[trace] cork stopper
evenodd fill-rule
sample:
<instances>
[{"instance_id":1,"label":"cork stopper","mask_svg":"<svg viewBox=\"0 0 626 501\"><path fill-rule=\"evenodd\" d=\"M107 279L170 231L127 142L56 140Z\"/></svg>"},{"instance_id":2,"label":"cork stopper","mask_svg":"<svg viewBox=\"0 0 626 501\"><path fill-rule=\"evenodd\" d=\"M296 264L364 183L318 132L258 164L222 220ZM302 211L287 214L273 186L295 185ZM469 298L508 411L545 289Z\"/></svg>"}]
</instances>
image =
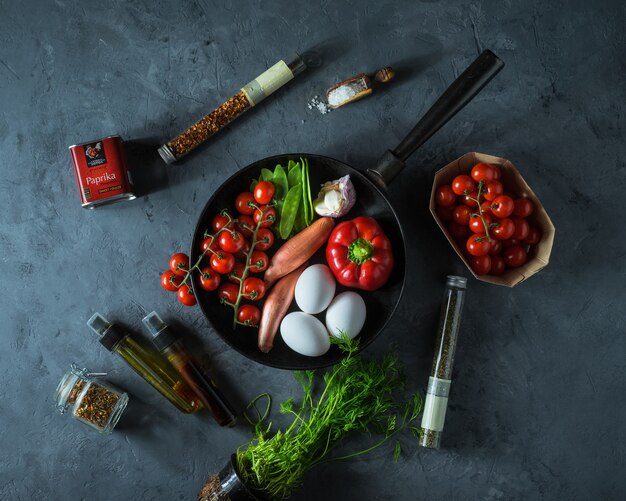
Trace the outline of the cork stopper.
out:
<instances>
[{"instance_id":1,"label":"cork stopper","mask_svg":"<svg viewBox=\"0 0 626 501\"><path fill-rule=\"evenodd\" d=\"M374 78L376 82L383 83L387 83L395 77L395 71L390 67L385 67L380 69L374 74Z\"/></svg>"}]
</instances>

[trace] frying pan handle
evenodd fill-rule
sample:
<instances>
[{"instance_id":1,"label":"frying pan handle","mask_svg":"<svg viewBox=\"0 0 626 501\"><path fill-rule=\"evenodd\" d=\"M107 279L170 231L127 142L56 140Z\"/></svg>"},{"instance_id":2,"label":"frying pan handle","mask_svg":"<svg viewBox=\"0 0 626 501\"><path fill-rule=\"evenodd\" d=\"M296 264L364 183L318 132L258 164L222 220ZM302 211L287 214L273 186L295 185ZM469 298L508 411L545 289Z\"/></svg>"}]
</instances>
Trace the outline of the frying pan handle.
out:
<instances>
[{"instance_id":1,"label":"frying pan handle","mask_svg":"<svg viewBox=\"0 0 626 501\"><path fill-rule=\"evenodd\" d=\"M387 150L379 160L375 168L366 170L368 177L382 189L386 189L386 187L405 166L404 162L411 154L425 142L469 102L473 99L478 92L504 67L504 63L490 50L485 50L447 89L435 103L426 113L395 150Z\"/></svg>"}]
</instances>

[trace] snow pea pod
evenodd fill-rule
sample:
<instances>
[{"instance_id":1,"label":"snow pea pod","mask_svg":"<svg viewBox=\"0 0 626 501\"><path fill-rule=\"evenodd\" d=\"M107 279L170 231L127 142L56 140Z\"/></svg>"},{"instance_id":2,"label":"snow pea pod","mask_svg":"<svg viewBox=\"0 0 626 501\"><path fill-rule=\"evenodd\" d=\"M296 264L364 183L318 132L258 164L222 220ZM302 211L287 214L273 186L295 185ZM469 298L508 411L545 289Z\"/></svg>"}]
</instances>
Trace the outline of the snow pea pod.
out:
<instances>
[{"instance_id":1,"label":"snow pea pod","mask_svg":"<svg viewBox=\"0 0 626 501\"><path fill-rule=\"evenodd\" d=\"M289 189L289 190L283 204L281 214L279 226L279 232L282 239L287 239L290 235L293 229L294 223L300 206L302 191L300 184L299 184Z\"/></svg>"},{"instance_id":2,"label":"snow pea pod","mask_svg":"<svg viewBox=\"0 0 626 501\"><path fill-rule=\"evenodd\" d=\"M300 165L296 164L289 171L287 176L288 180L288 184L290 189L295 186L300 184L302 178L302 174Z\"/></svg>"},{"instance_id":3,"label":"snow pea pod","mask_svg":"<svg viewBox=\"0 0 626 501\"><path fill-rule=\"evenodd\" d=\"M284 199L286 197L289 187L286 173L284 169L281 165L276 165L273 175L273 181L275 188L275 199L280 200Z\"/></svg>"}]
</instances>

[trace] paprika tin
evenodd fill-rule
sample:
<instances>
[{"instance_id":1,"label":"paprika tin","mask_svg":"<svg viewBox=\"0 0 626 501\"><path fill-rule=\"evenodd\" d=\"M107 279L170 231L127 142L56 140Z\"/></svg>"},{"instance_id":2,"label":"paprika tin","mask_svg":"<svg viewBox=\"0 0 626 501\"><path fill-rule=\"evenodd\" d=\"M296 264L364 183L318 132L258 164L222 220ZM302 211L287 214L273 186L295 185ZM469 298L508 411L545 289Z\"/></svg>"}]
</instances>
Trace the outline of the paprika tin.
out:
<instances>
[{"instance_id":1,"label":"paprika tin","mask_svg":"<svg viewBox=\"0 0 626 501\"><path fill-rule=\"evenodd\" d=\"M99 206L125 200L131 200L136 198L133 192L133 185L127 165L122 138L118 134L101 139L70 146L69 148L80 193L82 206L88 209L93 209Z\"/></svg>"}]
</instances>

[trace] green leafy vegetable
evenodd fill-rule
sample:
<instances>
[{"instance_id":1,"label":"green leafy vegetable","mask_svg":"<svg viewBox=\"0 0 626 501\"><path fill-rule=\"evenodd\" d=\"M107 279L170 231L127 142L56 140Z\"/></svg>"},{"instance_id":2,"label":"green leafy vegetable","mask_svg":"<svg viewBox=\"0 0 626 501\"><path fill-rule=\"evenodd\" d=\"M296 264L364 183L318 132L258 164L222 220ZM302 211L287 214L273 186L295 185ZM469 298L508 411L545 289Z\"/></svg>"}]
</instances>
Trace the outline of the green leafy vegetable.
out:
<instances>
[{"instance_id":1,"label":"green leafy vegetable","mask_svg":"<svg viewBox=\"0 0 626 501\"><path fill-rule=\"evenodd\" d=\"M256 423L255 438L249 443L238 450L236 458L238 472L247 486L260 496L270 499L285 499L302 483L304 474L320 463L350 458L374 450L405 428L415 429L409 425L417 420L422 404L421 396L414 394L406 401L398 400L397 395L403 388L404 379L395 357L390 354L380 361L366 360L356 355L359 343L346 337L340 340L332 337L332 342L338 344L347 354L343 360L320 378L313 371L295 372L294 376L304 392L298 407L292 398L281 404L280 409L282 413L294 416L290 426L271 435L271 424L267 425L261 419ZM336 453L335 448L343 444L345 438L358 433L370 435L379 434L383 437L377 440L369 448L346 454ZM319 379L324 380L320 396L315 396L313 388L320 383ZM394 459L400 458L401 450L397 442L394 448Z\"/></svg>"},{"instance_id":2,"label":"green leafy vegetable","mask_svg":"<svg viewBox=\"0 0 626 501\"><path fill-rule=\"evenodd\" d=\"M266 168L263 168L261 172L260 181L273 181L273 179L274 175L272 171Z\"/></svg>"},{"instance_id":3,"label":"green leafy vegetable","mask_svg":"<svg viewBox=\"0 0 626 501\"><path fill-rule=\"evenodd\" d=\"M290 188L285 199L282 207L279 225L279 231L281 238L288 239L292 231L300 204L302 193L300 184L297 184Z\"/></svg>"}]
</instances>

